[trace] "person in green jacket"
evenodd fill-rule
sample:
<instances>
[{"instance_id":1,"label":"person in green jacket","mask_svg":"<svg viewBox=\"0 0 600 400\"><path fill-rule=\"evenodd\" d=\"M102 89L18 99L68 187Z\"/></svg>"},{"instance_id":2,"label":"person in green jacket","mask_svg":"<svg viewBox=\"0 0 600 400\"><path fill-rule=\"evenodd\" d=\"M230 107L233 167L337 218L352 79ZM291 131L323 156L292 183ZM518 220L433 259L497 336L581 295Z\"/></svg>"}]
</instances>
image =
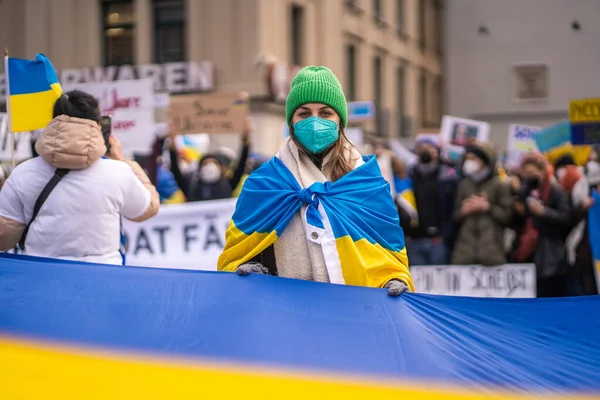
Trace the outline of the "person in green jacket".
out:
<instances>
[{"instance_id":1,"label":"person in green jacket","mask_svg":"<svg viewBox=\"0 0 600 400\"><path fill-rule=\"evenodd\" d=\"M487 143L475 143L467 147L462 170L464 176L459 184L455 206L454 218L458 226L458 234L452 257L452 264L467 265L479 264L489 266L505 264L507 260L504 245L504 231L510 222L512 213L512 199L509 186L501 181L498 176L496 167L497 157L493 147Z\"/></svg>"}]
</instances>

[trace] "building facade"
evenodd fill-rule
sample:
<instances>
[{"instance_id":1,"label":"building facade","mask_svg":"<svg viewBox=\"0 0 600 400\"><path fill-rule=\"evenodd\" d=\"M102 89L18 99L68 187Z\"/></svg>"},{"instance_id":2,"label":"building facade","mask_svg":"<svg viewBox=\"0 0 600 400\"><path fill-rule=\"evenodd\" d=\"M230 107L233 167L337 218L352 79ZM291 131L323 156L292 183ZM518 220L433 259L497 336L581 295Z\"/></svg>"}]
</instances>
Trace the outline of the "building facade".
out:
<instances>
[{"instance_id":1,"label":"building facade","mask_svg":"<svg viewBox=\"0 0 600 400\"><path fill-rule=\"evenodd\" d=\"M455 116L483 120L491 123L491 138L500 149L506 149L509 124L514 123L545 127L568 117L569 100L600 96L600 81L597 77L600 60L600 52L596 50L600 36L600 27L596 21L600 11L600 2L595 0L566 1L562 0L453 0L447 2L445 11L446 69L448 113Z\"/></svg>"},{"instance_id":2,"label":"building facade","mask_svg":"<svg viewBox=\"0 0 600 400\"><path fill-rule=\"evenodd\" d=\"M257 132L255 143L260 152L275 153L283 140L284 103L289 84L298 66L314 64L329 66L340 78L349 100L374 101L377 118L366 123L365 129L373 134L393 137L410 136L423 126L439 126L443 103L442 28L442 3L438 0L34 0L1 0L0 5L0 44L8 48L12 57L31 58L41 51L51 59L63 82L101 81L147 77L155 79L155 90L174 93L247 91L252 99L252 110ZM4 91L4 83L0 81L0 91Z\"/></svg>"}]
</instances>

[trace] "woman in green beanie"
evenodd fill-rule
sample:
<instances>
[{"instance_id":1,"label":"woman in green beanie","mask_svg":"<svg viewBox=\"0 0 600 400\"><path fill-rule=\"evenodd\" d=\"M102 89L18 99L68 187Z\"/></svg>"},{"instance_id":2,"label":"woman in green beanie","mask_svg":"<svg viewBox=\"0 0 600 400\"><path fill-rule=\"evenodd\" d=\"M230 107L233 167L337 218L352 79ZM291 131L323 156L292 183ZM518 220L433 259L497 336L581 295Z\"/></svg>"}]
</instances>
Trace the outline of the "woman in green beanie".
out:
<instances>
[{"instance_id":1,"label":"woman in green beanie","mask_svg":"<svg viewBox=\"0 0 600 400\"><path fill-rule=\"evenodd\" d=\"M395 296L408 289L415 291L408 268L403 232L399 226L397 212L390 195L389 186L382 176L374 157L363 157L344 134L348 116L347 103L340 83L331 70L325 67L311 66L301 70L292 82L286 103L286 117L291 135L275 158L252 174L245 183L227 233L225 249L219 260L218 269L248 276L251 272L305 280L375 287L386 287L389 294Z\"/></svg>"}]
</instances>

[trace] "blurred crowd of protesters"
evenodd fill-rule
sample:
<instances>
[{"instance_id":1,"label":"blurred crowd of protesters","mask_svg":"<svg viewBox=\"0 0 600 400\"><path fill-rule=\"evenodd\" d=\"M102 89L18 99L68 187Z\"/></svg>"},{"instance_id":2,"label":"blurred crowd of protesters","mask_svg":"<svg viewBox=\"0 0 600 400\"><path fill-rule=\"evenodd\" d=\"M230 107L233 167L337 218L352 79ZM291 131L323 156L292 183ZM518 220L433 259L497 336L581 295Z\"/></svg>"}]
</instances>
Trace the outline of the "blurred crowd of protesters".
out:
<instances>
[{"instance_id":1,"label":"blurred crowd of protesters","mask_svg":"<svg viewBox=\"0 0 600 400\"><path fill-rule=\"evenodd\" d=\"M410 265L477 265L492 266L510 263L532 263L536 265L538 297L585 295L597 294L594 259L592 255L587 230L587 211L594 203L592 195L600 183L600 147L593 148L584 167L576 166L573 155L566 153L552 164L540 153L532 152L524 155L518 168L506 169L498 162L498 155L489 143L470 142L461 161L452 163L443 159L441 148L429 139L418 140L414 149L419 161L408 168L386 148L377 150L378 158L387 163L390 158L396 187L396 198L401 224L404 229ZM412 188L413 201L407 201L404 188Z\"/></svg>"},{"instance_id":2,"label":"blurred crowd of protesters","mask_svg":"<svg viewBox=\"0 0 600 400\"><path fill-rule=\"evenodd\" d=\"M586 166L576 166L572 155L566 154L552 164L540 153L530 153L524 156L518 169L505 170L498 161L498 155L489 143L470 142L461 161L450 162L444 158L441 147L433 140L423 139L416 142L413 150L418 160L408 166L383 142L375 144L371 149L377 156L385 177L391 184L405 236L410 265L476 265L492 266L510 263L534 263L537 268L538 297L597 294L594 266L587 230L587 211L593 204L592 193L600 182L600 148L593 148ZM239 155L228 149L219 149L194 157L176 147L175 132L156 140L151 154L143 165L151 182L156 186L162 204L203 201L237 197L246 177L261 165L268 158L251 152L251 123L241 137L241 151ZM0 187L9 173L3 168L0 172ZM406 190L411 191L412 201L407 201Z\"/></svg>"}]
</instances>

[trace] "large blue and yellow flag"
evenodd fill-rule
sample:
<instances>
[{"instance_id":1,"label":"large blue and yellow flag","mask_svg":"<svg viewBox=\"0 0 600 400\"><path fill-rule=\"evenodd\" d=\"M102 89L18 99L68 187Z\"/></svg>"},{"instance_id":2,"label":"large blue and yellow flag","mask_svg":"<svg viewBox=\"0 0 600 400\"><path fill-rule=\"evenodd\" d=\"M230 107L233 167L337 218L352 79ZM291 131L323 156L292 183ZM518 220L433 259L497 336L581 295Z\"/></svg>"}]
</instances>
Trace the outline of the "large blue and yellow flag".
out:
<instances>
[{"instance_id":1,"label":"large blue and yellow flag","mask_svg":"<svg viewBox=\"0 0 600 400\"><path fill-rule=\"evenodd\" d=\"M326 400L391 399L465 400L599 399L600 393L600 296L548 299L488 299L426 295L407 293L392 299L384 290L254 275L246 277L212 272L98 265L0 254L0 399L243 399L247 400L294 399Z\"/></svg>"},{"instance_id":2,"label":"large blue and yellow flag","mask_svg":"<svg viewBox=\"0 0 600 400\"><path fill-rule=\"evenodd\" d=\"M307 239L322 245L330 282L371 287L382 287L392 279L400 279L414 289L408 266L403 231L399 224L398 213L391 198L389 184L382 176L375 157L364 157L365 163L335 182L315 183L308 188L301 188L294 176L279 158L275 157L248 177L245 183L227 232L225 248L218 261L218 270L235 271L239 265L250 260L275 242L301 207L306 204L306 221Z\"/></svg>"},{"instance_id":3,"label":"large blue and yellow flag","mask_svg":"<svg viewBox=\"0 0 600 400\"><path fill-rule=\"evenodd\" d=\"M52 119L54 102L63 94L55 69L49 59L42 54L38 54L35 60L27 60L5 57L5 73L7 88L8 110L10 114L12 132L19 132L43 129Z\"/></svg>"}]
</instances>

